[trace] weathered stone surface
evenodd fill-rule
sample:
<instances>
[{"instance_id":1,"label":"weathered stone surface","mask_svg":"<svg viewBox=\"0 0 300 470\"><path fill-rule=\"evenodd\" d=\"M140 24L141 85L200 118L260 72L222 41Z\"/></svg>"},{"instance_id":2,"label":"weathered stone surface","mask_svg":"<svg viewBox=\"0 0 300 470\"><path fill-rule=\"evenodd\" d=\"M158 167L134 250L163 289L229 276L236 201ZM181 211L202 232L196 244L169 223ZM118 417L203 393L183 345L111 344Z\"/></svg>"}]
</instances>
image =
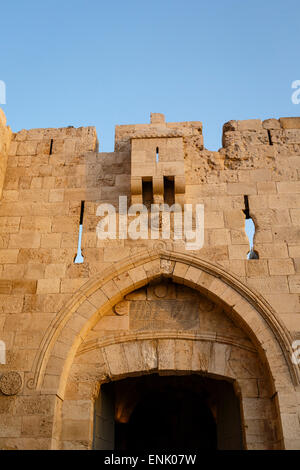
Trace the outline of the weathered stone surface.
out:
<instances>
[{"instance_id":1,"label":"weathered stone surface","mask_svg":"<svg viewBox=\"0 0 300 470\"><path fill-rule=\"evenodd\" d=\"M20 390L22 386L22 379L19 373L15 372L8 372L1 375L0 380L0 388L1 392L5 395L16 395Z\"/></svg>"},{"instance_id":2,"label":"weathered stone surface","mask_svg":"<svg viewBox=\"0 0 300 470\"><path fill-rule=\"evenodd\" d=\"M243 423L247 448L300 448L299 410L300 400L295 398L295 387L299 388L297 366L292 364L290 352L292 341L300 337L299 303L300 283L300 172L300 118L230 121L223 126L223 148L216 152L204 149L201 122L166 123L163 114L152 113L150 124L116 126L114 153L98 153L95 128L32 129L12 134L0 109L0 340L5 346L6 364L1 364L0 391L0 448L38 448L87 449L93 446L93 406L102 383L134 376L156 374L209 376L234 383L244 418ZM120 194L135 202L171 202L204 205L204 246L200 249L187 250L185 240L175 240L173 227L170 237L162 239L98 239L96 229L99 219L96 208L103 202L113 204L117 210ZM249 245L245 229L245 195L255 227L254 248L260 258L248 260ZM84 263L74 263L77 249L81 201L85 201L81 247ZM274 400L280 396L277 418ZM217 385L208 395L212 401ZM145 190L150 182L150 193Z\"/></svg>"},{"instance_id":3,"label":"weathered stone surface","mask_svg":"<svg viewBox=\"0 0 300 470\"><path fill-rule=\"evenodd\" d=\"M162 300L160 301L134 301L130 306L130 329L137 330L148 329L152 330L159 329L199 329L199 305L193 301L179 302L175 300Z\"/></svg>"}]
</instances>

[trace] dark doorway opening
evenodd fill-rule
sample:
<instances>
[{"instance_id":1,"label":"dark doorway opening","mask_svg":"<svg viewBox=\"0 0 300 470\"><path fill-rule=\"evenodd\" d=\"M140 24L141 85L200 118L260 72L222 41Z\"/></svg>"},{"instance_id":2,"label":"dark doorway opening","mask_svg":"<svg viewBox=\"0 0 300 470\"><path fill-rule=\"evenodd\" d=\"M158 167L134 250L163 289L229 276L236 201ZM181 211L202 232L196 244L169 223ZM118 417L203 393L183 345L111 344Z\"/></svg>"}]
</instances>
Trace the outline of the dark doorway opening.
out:
<instances>
[{"instance_id":1,"label":"dark doorway opening","mask_svg":"<svg viewBox=\"0 0 300 470\"><path fill-rule=\"evenodd\" d=\"M168 177L164 176L164 203L170 205L168 206L172 206L175 202L175 188L174 177Z\"/></svg>"},{"instance_id":2,"label":"dark doorway opening","mask_svg":"<svg viewBox=\"0 0 300 470\"><path fill-rule=\"evenodd\" d=\"M143 203L147 208L149 211L151 208L151 204L153 204L153 183L151 177L148 181L148 179L142 179L142 195Z\"/></svg>"},{"instance_id":3,"label":"dark doorway opening","mask_svg":"<svg viewBox=\"0 0 300 470\"><path fill-rule=\"evenodd\" d=\"M136 450L145 451L149 450L186 449L205 450L228 449L243 449L239 401L235 394L231 383L221 380L215 380L202 375L173 376L161 376L154 374L146 376L129 378L102 385L99 397L96 404L94 442L94 449Z\"/></svg>"}]
</instances>

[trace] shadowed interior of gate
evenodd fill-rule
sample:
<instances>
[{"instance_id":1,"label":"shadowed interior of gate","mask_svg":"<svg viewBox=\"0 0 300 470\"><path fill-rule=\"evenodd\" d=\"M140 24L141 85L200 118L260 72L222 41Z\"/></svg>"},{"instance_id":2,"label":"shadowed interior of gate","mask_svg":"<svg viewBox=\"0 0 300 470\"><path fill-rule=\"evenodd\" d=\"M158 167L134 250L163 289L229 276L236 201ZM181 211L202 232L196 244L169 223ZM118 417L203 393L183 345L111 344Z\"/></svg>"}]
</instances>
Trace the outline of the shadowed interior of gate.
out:
<instances>
[{"instance_id":1,"label":"shadowed interior of gate","mask_svg":"<svg viewBox=\"0 0 300 470\"><path fill-rule=\"evenodd\" d=\"M168 376L161 376L154 374L145 376L128 378L102 385L95 409L94 440L94 449L137 450L194 449L208 450L219 449L243 449L239 401L234 392L232 383L200 375Z\"/></svg>"}]
</instances>

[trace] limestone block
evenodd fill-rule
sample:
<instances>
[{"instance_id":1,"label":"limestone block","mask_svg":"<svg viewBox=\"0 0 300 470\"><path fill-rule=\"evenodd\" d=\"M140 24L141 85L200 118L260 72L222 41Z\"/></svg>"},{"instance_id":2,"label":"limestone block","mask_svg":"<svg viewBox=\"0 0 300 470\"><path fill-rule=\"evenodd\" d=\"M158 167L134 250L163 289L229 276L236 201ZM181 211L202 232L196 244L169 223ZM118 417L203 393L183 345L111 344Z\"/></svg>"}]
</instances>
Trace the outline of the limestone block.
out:
<instances>
[{"instance_id":1,"label":"limestone block","mask_svg":"<svg viewBox=\"0 0 300 470\"><path fill-rule=\"evenodd\" d=\"M203 342L199 341L192 341L192 356L191 360L190 367L192 371L199 371L208 372L212 367L211 363L212 359L212 343L208 341Z\"/></svg>"},{"instance_id":2,"label":"limestone block","mask_svg":"<svg viewBox=\"0 0 300 470\"><path fill-rule=\"evenodd\" d=\"M22 311L23 301L23 295L10 295L0 294L0 312L3 313L11 313L9 314L19 313ZM13 321L16 321L15 317Z\"/></svg>"},{"instance_id":3,"label":"limestone block","mask_svg":"<svg viewBox=\"0 0 300 470\"><path fill-rule=\"evenodd\" d=\"M143 356L141 354L141 349L139 343L135 342L127 342L123 344L123 348L126 359L128 366L128 372L133 373L146 370L145 369L145 364Z\"/></svg>"},{"instance_id":4,"label":"limestone block","mask_svg":"<svg viewBox=\"0 0 300 470\"><path fill-rule=\"evenodd\" d=\"M290 209L291 220L292 220L293 225L300 225L300 208L298 209Z\"/></svg>"},{"instance_id":5,"label":"limestone block","mask_svg":"<svg viewBox=\"0 0 300 470\"><path fill-rule=\"evenodd\" d=\"M47 176L43 178L43 183L42 185L43 189L48 189L50 190L54 188L55 186L55 177L53 176Z\"/></svg>"},{"instance_id":6,"label":"limestone block","mask_svg":"<svg viewBox=\"0 0 300 470\"><path fill-rule=\"evenodd\" d=\"M58 293L59 293L60 289L60 279L40 279L38 280L37 289L37 293L39 294Z\"/></svg>"},{"instance_id":7,"label":"limestone block","mask_svg":"<svg viewBox=\"0 0 300 470\"><path fill-rule=\"evenodd\" d=\"M227 370L228 368L228 364L231 352L231 346L224 344L218 343L214 343L213 348L213 358L211 364L211 372L221 375L226 375Z\"/></svg>"},{"instance_id":8,"label":"limestone block","mask_svg":"<svg viewBox=\"0 0 300 470\"><path fill-rule=\"evenodd\" d=\"M64 277L66 269L66 268L65 264L50 264L46 266L45 271L45 278L60 278Z\"/></svg>"},{"instance_id":9,"label":"limestone block","mask_svg":"<svg viewBox=\"0 0 300 470\"><path fill-rule=\"evenodd\" d=\"M300 206L299 196L290 194L280 194L280 196L270 195L268 197L268 206L272 209L278 209L295 208L299 208Z\"/></svg>"},{"instance_id":10,"label":"limestone block","mask_svg":"<svg viewBox=\"0 0 300 470\"><path fill-rule=\"evenodd\" d=\"M144 285L147 279L147 275L144 269L145 268L141 266L137 266L139 267L131 268L128 272L128 273L134 284L135 288L138 288Z\"/></svg>"},{"instance_id":11,"label":"limestone block","mask_svg":"<svg viewBox=\"0 0 300 470\"><path fill-rule=\"evenodd\" d=\"M289 256L292 258L296 258L300 257L300 245L289 245L288 248Z\"/></svg>"},{"instance_id":12,"label":"limestone block","mask_svg":"<svg viewBox=\"0 0 300 470\"><path fill-rule=\"evenodd\" d=\"M5 279L15 279L22 278L24 275L24 265L21 264L19 265L8 264L3 266L3 272L2 272L4 280Z\"/></svg>"},{"instance_id":13,"label":"limestone block","mask_svg":"<svg viewBox=\"0 0 300 470\"><path fill-rule=\"evenodd\" d=\"M281 413L281 419L283 431L283 435L284 435L286 439L293 439L300 438L300 425L298 415L298 413Z\"/></svg>"},{"instance_id":14,"label":"limestone block","mask_svg":"<svg viewBox=\"0 0 300 470\"><path fill-rule=\"evenodd\" d=\"M193 351L193 343L192 341L184 340L175 340L175 367L177 371L184 371L184 373L192 371L191 370L192 359Z\"/></svg>"},{"instance_id":15,"label":"limestone block","mask_svg":"<svg viewBox=\"0 0 300 470\"><path fill-rule=\"evenodd\" d=\"M280 121L276 119L266 119L268 120L264 120L262 124L263 128L268 129L280 129L281 125L280 126Z\"/></svg>"},{"instance_id":16,"label":"limestone block","mask_svg":"<svg viewBox=\"0 0 300 470\"><path fill-rule=\"evenodd\" d=\"M274 259L272 258L281 259L288 258L288 252L286 244L282 242L279 242L275 243L269 243L259 244L257 243L254 248L258 251L260 259Z\"/></svg>"},{"instance_id":17,"label":"limestone block","mask_svg":"<svg viewBox=\"0 0 300 470\"><path fill-rule=\"evenodd\" d=\"M300 293L300 275L293 275L288 277L289 288L291 293Z\"/></svg>"},{"instance_id":18,"label":"limestone block","mask_svg":"<svg viewBox=\"0 0 300 470\"><path fill-rule=\"evenodd\" d=\"M280 124L283 129L300 129L300 118L298 117L288 117L284 118L280 118L279 120Z\"/></svg>"},{"instance_id":19,"label":"limestone block","mask_svg":"<svg viewBox=\"0 0 300 470\"><path fill-rule=\"evenodd\" d=\"M267 261L269 262L268 263L270 275L285 275L294 274L295 272L293 261L290 259L271 259Z\"/></svg>"},{"instance_id":20,"label":"limestone block","mask_svg":"<svg viewBox=\"0 0 300 470\"><path fill-rule=\"evenodd\" d=\"M277 187L278 193L290 193L294 194L296 193L300 193L300 181L292 181L288 182L280 182L276 183Z\"/></svg>"},{"instance_id":21,"label":"limestone block","mask_svg":"<svg viewBox=\"0 0 300 470\"><path fill-rule=\"evenodd\" d=\"M9 244L9 248L39 248L40 246L41 240L41 236L39 233L31 232L22 232L24 233L16 234L11 234Z\"/></svg>"},{"instance_id":22,"label":"limestone block","mask_svg":"<svg viewBox=\"0 0 300 470\"><path fill-rule=\"evenodd\" d=\"M176 370L175 347L175 340L169 339L162 339L158 340L158 370L163 372L164 371L172 371Z\"/></svg>"},{"instance_id":23,"label":"limestone block","mask_svg":"<svg viewBox=\"0 0 300 470\"><path fill-rule=\"evenodd\" d=\"M124 351L123 344L114 344L103 348L103 352L107 370L108 370L111 377L112 377L124 374L129 371L129 368L125 353Z\"/></svg>"},{"instance_id":24,"label":"limestone block","mask_svg":"<svg viewBox=\"0 0 300 470\"><path fill-rule=\"evenodd\" d=\"M250 120L241 120L237 121L237 130L241 132L248 131L248 130L259 131L262 129L262 121L258 119L252 119Z\"/></svg>"},{"instance_id":25,"label":"limestone block","mask_svg":"<svg viewBox=\"0 0 300 470\"><path fill-rule=\"evenodd\" d=\"M46 264L51 263L52 257L51 250L49 249L37 248L39 249L20 249L19 251L18 262L21 263L27 264L28 263L44 263Z\"/></svg>"},{"instance_id":26,"label":"limestone block","mask_svg":"<svg viewBox=\"0 0 300 470\"><path fill-rule=\"evenodd\" d=\"M165 118L164 114L158 113L150 113L150 120L151 124L165 124Z\"/></svg>"},{"instance_id":27,"label":"limestone block","mask_svg":"<svg viewBox=\"0 0 300 470\"><path fill-rule=\"evenodd\" d=\"M230 230L231 242L234 245L239 245L244 244L248 242L248 239L244 228L239 228L241 229Z\"/></svg>"},{"instance_id":28,"label":"limestone block","mask_svg":"<svg viewBox=\"0 0 300 470\"><path fill-rule=\"evenodd\" d=\"M113 280L111 280L103 285L102 288L102 289L105 294L109 299L113 299L114 298L115 300L120 299L123 297L118 287Z\"/></svg>"},{"instance_id":29,"label":"limestone block","mask_svg":"<svg viewBox=\"0 0 300 470\"><path fill-rule=\"evenodd\" d=\"M277 241L281 240L287 242L297 242L299 238L299 229L296 225L295 227L273 227L274 235L274 240Z\"/></svg>"},{"instance_id":30,"label":"limestone block","mask_svg":"<svg viewBox=\"0 0 300 470\"><path fill-rule=\"evenodd\" d=\"M274 419L274 412L271 406L270 407L270 402L268 398L251 398L246 397L242 399L242 401L244 410L244 414L247 419Z\"/></svg>"},{"instance_id":31,"label":"limestone block","mask_svg":"<svg viewBox=\"0 0 300 470\"><path fill-rule=\"evenodd\" d=\"M252 260L248 260L245 264L246 272L246 276L249 277L264 277L268 276L269 272L268 268L268 264L267 260L261 259L254 259Z\"/></svg>"},{"instance_id":32,"label":"limestone block","mask_svg":"<svg viewBox=\"0 0 300 470\"><path fill-rule=\"evenodd\" d=\"M41 239L41 248L59 248L61 245L62 234L60 233L53 233L49 234L42 234Z\"/></svg>"},{"instance_id":33,"label":"limestone block","mask_svg":"<svg viewBox=\"0 0 300 470\"><path fill-rule=\"evenodd\" d=\"M47 233L51 232L51 218L49 217L37 216L35 217L25 216L21 218L20 231L25 232L32 232Z\"/></svg>"},{"instance_id":34,"label":"limestone block","mask_svg":"<svg viewBox=\"0 0 300 470\"><path fill-rule=\"evenodd\" d=\"M126 258L129 256L130 252L130 248L126 247L112 248L107 247L104 251L104 261L107 262L107 261L112 262L121 260L122 258Z\"/></svg>"},{"instance_id":35,"label":"limestone block","mask_svg":"<svg viewBox=\"0 0 300 470\"><path fill-rule=\"evenodd\" d=\"M19 197L19 195L18 191L14 190L4 190L2 195L3 199L3 200L12 201L17 201Z\"/></svg>"},{"instance_id":36,"label":"limestone block","mask_svg":"<svg viewBox=\"0 0 300 470\"><path fill-rule=\"evenodd\" d=\"M224 221L223 212L221 211L205 211L204 216L204 223L205 228L223 228L224 226Z\"/></svg>"},{"instance_id":37,"label":"limestone block","mask_svg":"<svg viewBox=\"0 0 300 470\"><path fill-rule=\"evenodd\" d=\"M62 414L63 418L70 419L81 420L85 420L90 419L93 410L92 409L92 402L89 400L65 400L63 404L62 410Z\"/></svg>"},{"instance_id":38,"label":"limestone block","mask_svg":"<svg viewBox=\"0 0 300 470\"><path fill-rule=\"evenodd\" d=\"M16 154L19 155L36 155L37 151L37 143L33 141L26 141L28 142L23 142L19 143Z\"/></svg>"},{"instance_id":39,"label":"limestone block","mask_svg":"<svg viewBox=\"0 0 300 470\"><path fill-rule=\"evenodd\" d=\"M280 275L269 278L247 278L247 282L249 286L255 288L259 292L263 294L280 293L288 293L289 289L286 276L278 276Z\"/></svg>"},{"instance_id":40,"label":"limestone block","mask_svg":"<svg viewBox=\"0 0 300 470\"><path fill-rule=\"evenodd\" d=\"M22 218L18 217L0 217L0 227L1 233L16 233L19 231L20 219Z\"/></svg>"},{"instance_id":41,"label":"limestone block","mask_svg":"<svg viewBox=\"0 0 300 470\"><path fill-rule=\"evenodd\" d=\"M19 437L21 433L22 418L18 416L14 416L4 415L1 418L0 437L6 437L4 438L15 437Z\"/></svg>"},{"instance_id":42,"label":"limestone block","mask_svg":"<svg viewBox=\"0 0 300 470\"><path fill-rule=\"evenodd\" d=\"M249 251L249 246L248 244L245 244L241 245L233 245L228 247L229 257L230 258L228 259L235 260L247 259L247 255Z\"/></svg>"},{"instance_id":43,"label":"limestone block","mask_svg":"<svg viewBox=\"0 0 300 470\"><path fill-rule=\"evenodd\" d=\"M127 272L123 273L118 275L114 277L114 281L119 290L119 291L123 293L123 296L126 292L130 292L130 291L132 288L132 280Z\"/></svg>"},{"instance_id":44,"label":"limestone block","mask_svg":"<svg viewBox=\"0 0 300 470\"><path fill-rule=\"evenodd\" d=\"M176 281L182 282L182 279L184 279L187 271L189 267L188 264L184 264L180 262L176 262L175 265L173 272L173 279Z\"/></svg>"},{"instance_id":45,"label":"limestone block","mask_svg":"<svg viewBox=\"0 0 300 470\"><path fill-rule=\"evenodd\" d=\"M63 424L62 433L62 439L68 441L83 441L91 438L92 429L90 419L86 420L65 419Z\"/></svg>"},{"instance_id":46,"label":"limestone block","mask_svg":"<svg viewBox=\"0 0 300 470\"><path fill-rule=\"evenodd\" d=\"M277 193L277 189L275 183L275 182L268 181L266 182L257 182L257 190L258 194L275 194Z\"/></svg>"},{"instance_id":47,"label":"limestone block","mask_svg":"<svg viewBox=\"0 0 300 470\"><path fill-rule=\"evenodd\" d=\"M49 202L62 202L64 199L64 189L50 189L49 194Z\"/></svg>"},{"instance_id":48,"label":"limestone block","mask_svg":"<svg viewBox=\"0 0 300 470\"><path fill-rule=\"evenodd\" d=\"M185 274L184 279L184 283L191 286L199 284L198 283L198 281L201 274L201 270L200 272L199 269L192 266L189 266Z\"/></svg>"},{"instance_id":49,"label":"limestone block","mask_svg":"<svg viewBox=\"0 0 300 470\"><path fill-rule=\"evenodd\" d=\"M60 287L60 292L63 293L71 293L75 292L79 289L85 284L87 280L84 278L81 278L77 279L62 279L61 281L58 279L56 280L57 286L61 282ZM47 281L50 285L53 280L54 279L47 279L43 280L46 282Z\"/></svg>"},{"instance_id":50,"label":"limestone block","mask_svg":"<svg viewBox=\"0 0 300 470\"><path fill-rule=\"evenodd\" d=\"M300 256L299 258L295 258L294 261L295 271L296 273L300 273Z\"/></svg>"},{"instance_id":51,"label":"limestone block","mask_svg":"<svg viewBox=\"0 0 300 470\"><path fill-rule=\"evenodd\" d=\"M96 327L97 329L102 331L106 330L112 332L122 330L128 330L129 328L129 319L128 315L120 316L114 316L109 315L102 317Z\"/></svg>"},{"instance_id":52,"label":"limestone block","mask_svg":"<svg viewBox=\"0 0 300 470\"><path fill-rule=\"evenodd\" d=\"M19 199L22 201L26 201L47 202L49 198L49 190L47 189L20 189L19 194Z\"/></svg>"},{"instance_id":53,"label":"limestone block","mask_svg":"<svg viewBox=\"0 0 300 470\"><path fill-rule=\"evenodd\" d=\"M212 229L214 230L209 230L205 231L205 236L206 244L211 246L214 247L219 246L228 245L231 243L230 232L228 229Z\"/></svg>"},{"instance_id":54,"label":"limestone block","mask_svg":"<svg viewBox=\"0 0 300 470\"><path fill-rule=\"evenodd\" d=\"M253 195L257 194L257 190L256 185L255 183L228 183L227 186L227 190L229 195Z\"/></svg>"},{"instance_id":55,"label":"limestone block","mask_svg":"<svg viewBox=\"0 0 300 470\"><path fill-rule=\"evenodd\" d=\"M78 229L78 226L79 222L78 217L74 216L73 217L69 216L68 217L62 216L58 216L60 217L53 217L52 222L52 232L64 232L77 233Z\"/></svg>"},{"instance_id":56,"label":"limestone block","mask_svg":"<svg viewBox=\"0 0 300 470\"><path fill-rule=\"evenodd\" d=\"M97 289L94 293L87 297L88 302L89 302L95 307L98 309L99 309L109 302L109 300L107 296L102 289Z\"/></svg>"},{"instance_id":57,"label":"limestone block","mask_svg":"<svg viewBox=\"0 0 300 470\"><path fill-rule=\"evenodd\" d=\"M44 278L45 268L46 267L42 264L38 263L30 263L32 264L28 264L25 269L24 276L25 279L33 279L37 280L43 278Z\"/></svg>"}]
</instances>

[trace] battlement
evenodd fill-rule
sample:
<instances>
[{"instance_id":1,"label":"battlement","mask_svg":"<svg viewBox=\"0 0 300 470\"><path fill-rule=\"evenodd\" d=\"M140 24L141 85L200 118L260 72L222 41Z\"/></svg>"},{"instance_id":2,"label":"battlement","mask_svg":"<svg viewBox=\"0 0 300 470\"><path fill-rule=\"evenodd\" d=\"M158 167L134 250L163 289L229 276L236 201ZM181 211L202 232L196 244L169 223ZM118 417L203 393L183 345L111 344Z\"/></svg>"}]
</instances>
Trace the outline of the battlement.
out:
<instances>
[{"instance_id":1,"label":"battlement","mask_svg":"<svg viewBox=\"0 0 300 470\"><path fill-rule=\"evenodd\" d=\"M252 145L250 144L258 145L256 144L268 145L279 144L300 143L300 117L284 117L286 118L270 119L263 121L257 119L247 120L232 120L224 124L223 128L222 143L224 148L228 147L234 143L243 140L245 144Z\"/></svg>"},{"instance_id":2,"label":"battlement","mask_svg":"<svg viewBox=\"0 0 300 470\"><path fill-rule=\"evenodd\" d=\"M200 149L204 149L203 148L202 123L197 121L179 122L165 122L164 114L155 113L151 113L151 120L150 124L120 125L115 126L115 151L129 151L131 139L164 138L180 137L185 138L192 138L196 139Z\"/></svg>"},{"instance_id":3,"label":"battlement","mask_svg":"<svg viewBox=\"0 0 300 470\"><path fill-rule=\"evenodd\" d=\"M22 130L12 135L12 142L10 152L11 154L20 155L26 155L49 154L51 149L51 153L76 152L93 151L97 151L97 136L95 127L83 127L75 128L72 126L64 128L41 128L26 130Z\"/></svg>"}]
</instances>

